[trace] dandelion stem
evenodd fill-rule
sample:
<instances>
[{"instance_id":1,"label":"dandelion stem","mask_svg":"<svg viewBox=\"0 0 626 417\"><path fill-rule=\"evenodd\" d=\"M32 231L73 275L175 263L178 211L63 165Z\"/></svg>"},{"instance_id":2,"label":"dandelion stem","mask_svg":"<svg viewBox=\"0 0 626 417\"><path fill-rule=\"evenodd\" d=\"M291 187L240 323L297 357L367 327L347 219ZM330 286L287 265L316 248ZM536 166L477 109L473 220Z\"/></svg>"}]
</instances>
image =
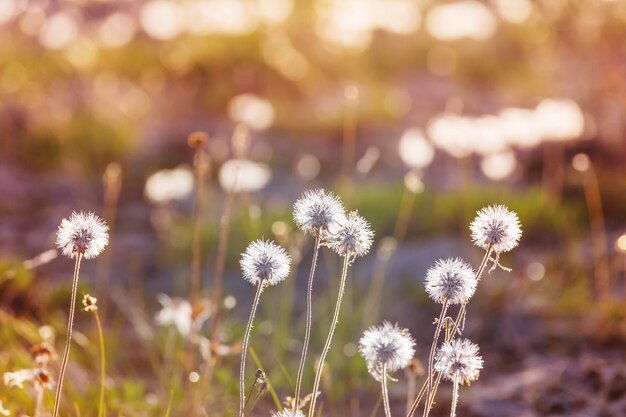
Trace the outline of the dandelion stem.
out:
<instances>
[{"instance_id":1,"label":"dandelion stem","mask_svg":"<svg viewBox=\"0 0 626 417\"><path fill-rule=\"evenodd\" d=\"M447 335L445 342L450 342L459 329L463 329L464 326L460 324L465 320L466 310L466 303L463 303L460 308L455 321L453 329ZM490 258L490 255L492 250L492 246L490 245L485 252L485 254L477 272L476 277L477 281L479 281L483 273Z\"/></svg>"},{"instance_id":2,"label":"dandelion stem","mask_svg":"<svg viewBox=\"0 0 626 417\"><path fill-rule=\"evenodd\" d=\"M443 324L448 307L449 300L445 300L442 306L441 312L437 322L435 333L431 347L429 357L428 367L427 382L428 389L427 390L430 397L432 390L433 366L435 351L439 337ZM424 416L428 415L426 407L424 411Z\"/></svg>"},{"instance_id":3,"label":"dandelion stem","mask_svg":"<svg viewBox=\"0 0 626 417\"><path fill-rule=\"evenodd\" d=\"M76 255L76 259L73 277L71 300L67 332L66 345L61 365L55 397L55 404L53 413L53 417L57 417L58 415L64 378L69 356L73 327L74 316L79 273L82 255L79 251Z\"/></svg>"},{"instance_id":4,"label":"dandelion stem","mask_svg":"<svg viewBox=\"0 0 626 417\"><path fill-rule=\"evenodd\" d=\"M321 239L320 234L318 233L315 240L312 263L308 280L307 297L307 309L306 328L301 357L298 370L295 392L295 403L294 410L298 410L300 398L301 385L306 358L310 339L312 324L312 296L314 275L315 271Z\"/></svg>"},{"instance_id":5,"label":"dandelion stem","mask_svg":"<svg viewBox=\"0 0 626 417\"><path fill-rule=\"evenodd\" d=\"M101 322L100 317L97 309L94 312L98 331L100 348L101 354L101 382L99 404L98 413L98 417L103 417L105 414L105 406L104 402L105 398L105 384L106 372L105 374L106 364L105 353L104 336Z\"/></svg>"},{"instance_id":6,"label":"dandelion stem","mask_svg":"<svg viewBox=\"0 0 626 417\"><path fill-rule=\"evenodd\" d=\"M453 383L453 393L451 409L450 417L456 417L456 409L458 401L459 395L459 388L458 371L455 375Z\"/></svg>"},{"instance_id":7,"label":"dandelion stem","mask_svg":"<svg viewBox=\"0 0 626 417\"><path fill-rule=\"evenodd\" d=\"M260 282L257 287L257 291L254 300L250 314L246 329L242 347L242 352L240 368L240 400L239 417L244 417L245 397L245 368L247 352L250 334L257 307L259 303L260 297L264 287L264 283Z\"/></svg>"},{"instance_id":8,"label":"dandelion stem","mask_svg":"<svg viewBox=\"0 0 626 417\"><path fill-rule=\"evenodd\" d=\"M382 375L381 384L383 401L385 413L386 417L391 417L391 416L388 391L387 386L387 371L386 366L387 365L383 364L382 371Z\"/></svg>"},{"instance_id":9,"label":"dandelion stem","mask_svg":"<svg viewBox=\"0 0 626 417\"><path fill-rule=\"evenodd\" d=\"M330 348L333 336L338 320L339 313L346 281L348 267L349 265L350 256L346 255L344 258L344 262L338 295L333 318L329 332L317 366L312 395L311 403L308 414L308 417L313 417L314 415L318 391L324 362Z\"/></svg>"}]
</instances>

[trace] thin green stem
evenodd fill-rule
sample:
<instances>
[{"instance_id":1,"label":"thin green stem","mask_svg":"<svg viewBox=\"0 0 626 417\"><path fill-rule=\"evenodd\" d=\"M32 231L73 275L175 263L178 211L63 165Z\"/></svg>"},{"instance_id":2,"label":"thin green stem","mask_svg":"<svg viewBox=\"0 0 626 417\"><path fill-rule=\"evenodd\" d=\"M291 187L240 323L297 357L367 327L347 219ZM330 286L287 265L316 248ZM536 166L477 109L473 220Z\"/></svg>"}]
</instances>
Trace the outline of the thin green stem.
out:
<instances>
[{"instance_id":1,"label":"thin green stem","mask_svg":"<svg viewBox=\"0 0 626 417\"><path fill-rule=\"evenodd\" d=\"M322 353L318 362L314 383L310 408L309 407L308 417L313 417L317 400L317 396L324 362L330 348L333 336L338 320L347 274L349 263L349 256L345 256L339 290L333 318L331 325Z\"/></svg>"},{"instance_id":2,"label":"thin green stem","mask_svg":"<svg viewBox=\"0 0 626 417\"><path fill-rule=\"evenodd\" d=\"M105 406L104 402L105 398L105 384L106 372L105 374L106 366L105 351L104 336L101 322L97 309L94 312L99 336L99 340L101 355L101 383L100 392L98 413L98 417L103 417L105 414Z\"/></svg>"},{"instance_id":3,"label":"thin green stem","mask_svg":"<svg viewBox=\"0 0 626 417\"><path fill-rule=\"evenodd\" d=\"M257 290L252 307L247 325L243 342L240 369L240 398L239 417L244 417L245 397L245 368L248 346L252 325L260 298L262 292L264 287L264 282L260 282L257 287Z\"/></svg>"},{"instance_id":4,"label":"thin green stem","mask_svg":"<svg viewBox=\"0 0 626 417\"><path fill-rule=\"evenodd\" d=\"M298 370L295 391L295 403L294 410L298 410L299 408L301 385L304 369L310 339L312 324L312 297L314 276L321 239L320 234L318 233L315 240L312 263L308 280L307 297L307 307L306 328L301 357Z\"/></svg>"},{"instance_id":5,"label":"thin green stem","mask_svg":"<svg viewBox=\"0 0 626 417\"><path fill-rule=\"evenodd\" d=\"M382 370L382 375L381 384L383 401L384 409L386 417L391 417L391 416L388 391L387 384L387 372L386 365L383 365Z\"/></svg>"},{"instance_id":6,"label":"thin green stem","mask_svg":"<svg viewBox=\"0 0 626 417\"><path fill-rule=\"evenodd\" d=\"M77 252L76 257L75 266L73 276L71 301L68 322L66 344L59 375L55 397L55 402L53 414L53 417L58 417L62 390L65 373L68 361L72 336L74 316L75 314L75 307L80 265L82 254Z\"/></svg>"}]
</instances>

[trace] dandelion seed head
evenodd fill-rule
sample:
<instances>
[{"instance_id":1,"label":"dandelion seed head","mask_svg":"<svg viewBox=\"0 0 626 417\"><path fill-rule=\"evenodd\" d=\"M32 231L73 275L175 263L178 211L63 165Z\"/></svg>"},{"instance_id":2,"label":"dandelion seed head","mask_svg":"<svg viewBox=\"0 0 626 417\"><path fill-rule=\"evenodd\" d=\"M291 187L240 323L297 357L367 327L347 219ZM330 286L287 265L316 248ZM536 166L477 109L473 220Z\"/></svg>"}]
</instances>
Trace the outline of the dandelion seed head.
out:
<instances>
[{"instance_id":1,"label":"dandelion seed head","mask_svg":"<svg viewBox=\"0 0 626 417\"><path fill-rule=\"evenodd\" d=\"M93 258L100 254L108 243L108 227L103 220L93 213L73 212L69 219L63 219L58 229L56 244L61 249L63 254L71 258L75 258L80 253L84 258L89 259Z\"/></svg>"},{"instance_id":2,"label":"dandelion seed head","mask_svg":"<svg viewBox=\"0 0 626 417\"><path fill-rule=\"evenodd\" d=\"M369 222L361 216L356 211L352 211L339 223L338 227L331 229L324 233L325 244L341 256L358 257L367 254L372 244L374 233L371 229Z\"/></svg>"},{"instance_id":3,"label":"dandelion seed head","mask_svg":"<svg viewBox=\"0 0 626 417\"><path fill-rule=\"evenodd\" d=\"M306 191L294 204L294 220L298 227L305 233L316 236L322 232L339 226L339 223L345 219L345 210L341 201L334 193L320 189Z\"/></svg>"},{"instance_id":4,"label":"dandelion seed head","mask_svg":"<svg viewBox=\"0 0 626 417\"><path fill-rule=\"evenodd\" d=\"M289 273L291 260L288 254L282 247L271 241L267 241L260 239L250 244L243 253L240 262L241 267L244 279L254 285L264 284L269 285L275 285L283 281Z\"/></svg>"},{"instance_id":5,"label":"dandelion seed head","mask_svg":"<svg viewBox=\"0 0 626 417\"><path fill-rule=\"evenodd\" d=\"M486 250L490 245L496 253L507 252L517 246L522 234L521 228L518 217L516 213L508 210L504 205L493 205L481 209L470 225L471 234L473 243Z\"/></svg>"},{"instance_id":6,"label":"dandelion seed head","mask_svg":"<svg viewBox=\"0 0 626 417\"><path fill-rule=\"evenodd\" d=\"M442 304L447 301L450 304L459 304L466 303L473 295L476 289L477 283L476 274L470 266L459 258L439 259L426 273L425 285L427 293L434 301Z\"/></svg>"},{"instance_id":7,"label":"dandelion seed head","mask_svg":"<svg viewBox=\"0 0 626 417\"><path fill-rule=\"evenodd\" d=\"M483 366L483 360L479 353L479 347L467 339L456 339L450 342L444 343L439 349L436 355L434 368L446 379L453 380L458 376L458 381L462 384L467 384L478 379L480 371Z\"/></svg>"},{"instance_id":8,"label":"dandelion seed head","mask_svg":"<svg viewBox=\"0 0 626 417\"><path fill-rule=\"evenodd\" d=\"M359 352L365 359L369 372L379 381L382 376L382 366L386 367L387 372L391 373L404 368L409 364L413 357L415 342L409 333L407 329L400 328L398 325L385 321L380 327L373 326L366 330L359 342Z\"/></svg>"},{"instance_id":9,"label":"dandelion seed head","mask_svg":"<svg viewBox=\"0 0 626 417\"><path fill-rule=\"evenodd\" d=\"M291 410L285 409L285 410L271 414L271 417L304 417L303 411L299 410Z\"/></svg>"}]
</instances>

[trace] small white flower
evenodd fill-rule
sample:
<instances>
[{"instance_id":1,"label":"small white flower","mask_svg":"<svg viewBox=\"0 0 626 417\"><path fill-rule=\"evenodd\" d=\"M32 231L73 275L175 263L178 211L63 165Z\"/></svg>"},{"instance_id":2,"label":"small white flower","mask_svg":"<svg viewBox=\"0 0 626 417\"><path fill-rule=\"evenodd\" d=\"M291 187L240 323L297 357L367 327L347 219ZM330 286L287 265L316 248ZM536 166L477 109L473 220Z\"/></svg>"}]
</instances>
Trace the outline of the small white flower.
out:
<instances>
[{"instance_id":1,"label":"small white flower","mask_svg":"<svg viewBox=\"0 0 626 417\"><path fill-rule=\"evenodd\" d=\"M25 369L13 372L5 372L3 375L3 381L6 386L11 387L24 388L25 383L29 382L36 386L46 388L51 388L53 385L52 380L48 371L42 368L34 368L30 369Z\"/></svg>"},{"instance_id":2,"label":"small white flower","mask_svg":"<svg viewBox=\"0 0 626 417\"><path fill-rule=\"evenodd\" d=\"M24 369L19 371L11 372L5 372L3 375L3 381L6 386L13 387L23 388L25 383L34 381L36 376L35 369Z\"/></svg>"},{"instance_id":3,"label":"small white flower","mask_svg":"<svg viewBox=\"0 0 626 417\"><path fill-rule=\"evenodd\" d=\"M63 219L58 229L56 244L62 250L63 254L71 258L75 258L80 253L84 258L88 259L93 258L100 254L108 243L108 227L103 220L91 212L87 213L80 212L80 213L73 212L69 219Z\"/></svg>"},{"instance_id":4,"label":"small white flower","mask_svg":"<svg viewBox=\"0 0 626 417\"><path fill-rule=\"evenodd\" d=\"M427 272L425 282L426 291L435 302L443 303L447 301L450 304L459 304L466 303L473 295L476 289L477 283L476 275L470 266L458 258L449 258L444 260L438 260Z\"/></svg>"},{"instance_id":5,"label":"small white flower","mask_svg":"<svg viewBox=\"0 0 626 417\"><path fill-rule=\"evenodd\" d=\"M274 413L274 411L271 416L274 417L304 417L304 413L300 410L294 410L296 411L285 409L282 411Z\"/></svg>"},{"instance_id":6,"label":"small white flower","mask_svg":"<svg viewBox=\"0 0 626 417\"><path fill-rule=\"evenodd\" d=\"M298 227L305 233L316 236L322 232L339 226L339 223L345 219L345 210L341 201L335 194L321 189L315 190L308 190L298 199L294 205L294 220Z\"/></svg>"},{"instance_id":7,"label":"small white flower","mask_svg":"<svg viewBox=\"0 0 626 417\"><path fill-rule=\"evenodd\" d=\"M188 301L178 297L171 298L164 294L158 294L157 299L162 306L161 310L156 313L155 320L157 324L163 326L174 325L181 335L185 337L189 335L192 327L192 306Z\"/></svg>"},{"instance_id":8,"label":"small white flower","mask_svg":"<svg viewBox=\"0 0 626 417\"><path fill-rule=\"evenodd\" d=\"M257 240L249 245L241 256L240 264L244 279L254 285L264 284L267 285L275 285L283 281L289 273L291 260L288 254L282 247L271 241Z\"/></svg>"},{"instance_id":9,"label":"small white flower","mask_svg":"<svg viewBox=\"0 0 626 417\"><path fill-rule=\"evenodd\" d=\"M367 220L361 216L355 211L351 211L347 217L340 222L338 228L333 228L324 233L325 244L338 254L342 256L355 257L362 256L367 254L372 244L374 234Z\"/></svg>"},{"instance_id":10,"label":"small white flower","mask_svg":"<svg viewBox=\"0 0 626 417\"><path fill-rule=\"evenodd\" d=\"M0 400L0 415L4 416L8 416L10 415L10 411L5 408L4 407L2 400Z\"/></svg>"},{"instance_id":11,"label":"small white flower","mask_svg":"<svg viewBox=\"0 0 626 417\"><path fill-rule=\"evenodd\" d=\"M94 312L98 310L97 303L97 298L92 296L89 294L85 294L82 301L84 307L84 311L89 312Z\"/></svg>"},{"instance_id":12,"label":"small white flower","mask_svg":"<svg viewBox=\"0 0 626 417\"><path fill-rule=\"evenodd\" d=\"M452 381L457 377L459 383L464 384L469 383L478 379L480 371L483 366L483 358L478 354L479 350L477 345L466 339L456 339L451 342L445 343L440 347L436 355L434 369L441 373L444 378Z\"/></svg>"},{"instance_id":13,"label":"small white flower","mask_svg":"<svg viewBox=\"0 0 626 417\"><path fill-rule=\"evenodd\" d=\"M493 205L481 209L470 225L471 234L473 243L485 250L490 247L498 254L509 251L517 246L522 233L519 221L517 214L509 210L503 205Z\"/></svg>"},{"instance_id":14,"label":"small white flower","mask_svg":"<svg viewBox=\"0 0 626 417\"><path fill-rule=\"evenodd\" d=\"M381 372L384 365L388 373L392 373L398 370L405 368L410 362L413 357L415 342L409 333L407 329L400 328L398 325L385 321L381 326L377 327L373 326L366 330L359 342L359 351L364 358L367 364L369 372L379 381L382 377Z\"/></svg>"}]
</instances>

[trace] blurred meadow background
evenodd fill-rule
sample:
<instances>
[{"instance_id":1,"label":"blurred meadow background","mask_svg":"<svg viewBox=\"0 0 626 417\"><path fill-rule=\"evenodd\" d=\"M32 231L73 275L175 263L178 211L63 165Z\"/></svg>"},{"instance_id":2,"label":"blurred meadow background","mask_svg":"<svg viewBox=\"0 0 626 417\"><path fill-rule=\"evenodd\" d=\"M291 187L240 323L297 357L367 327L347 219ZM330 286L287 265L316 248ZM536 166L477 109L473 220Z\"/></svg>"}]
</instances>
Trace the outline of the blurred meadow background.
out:
<instances>
[{"instance_id":1,"label":"blurred meadow background","mask_svg":"<svg viewBox=\"0 0 626 417\"><path fill-rule=\"evenodd\" d=\"M249 415L267 416L291 392L302 344L306 282L313 242L295 228L291 206L305 189L332 189L371 222L376 238L370 254L352 267L339 325L323 380L322 416L371 416L379 392L356 348L363 330L386 319L409 328L417 342L417 356L425 360L438 311L424 291L423 274L439 257L462 256L476 267L483 254L471 244L468 225L482 206L501 203L518 213L524 233L518 249L501 257L511 274L498 269L483 278L469 310L465 334L480 345L485 362L480 380L462 392L460 416L617 416L626 414L626 1L612 0L0 0L0 374L34 367L33 347L45 342L62 353L73 264L54 250L57 226L74 210L93 210L110 224L111 242L101 257L83 264L79 293L97 296L106 352L106 416L235 416L240 342L254 291L241 278L238 259L248 243L260 237L277 240L293 257L292 274L282 286L268 289L258 313L250 357L266 373L270 386ZM91 313L79 311L65 387L62 416L97 415L101 369L97 325ZM313 366L330 322L341 264L323 248L316 280L312 342L303 390L311 389ZM36 389L0 386L0 412L33 416ZM407 382L424 379L418 365L390 387L392 409L403 416ZM449 415L449 403L438 401L432 415ZM52 355L49 374L56 379L60 360ZM49 411L55 398L49 389L42 400ZM198 292L190 298L190 284L195 278Z\"/></svg>"}]
</instances>

